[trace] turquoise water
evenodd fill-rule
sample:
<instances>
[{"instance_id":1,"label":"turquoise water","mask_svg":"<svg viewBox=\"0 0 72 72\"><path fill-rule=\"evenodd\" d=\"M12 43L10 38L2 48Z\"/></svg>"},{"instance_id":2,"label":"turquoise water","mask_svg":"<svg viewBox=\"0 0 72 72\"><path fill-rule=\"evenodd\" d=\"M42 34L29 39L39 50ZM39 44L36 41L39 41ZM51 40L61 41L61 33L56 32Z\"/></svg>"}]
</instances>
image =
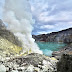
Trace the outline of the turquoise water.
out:
<instances>
[{"instance_id":1,"label":"turquoise water","mask_svg":"<svg viewBox=\"0 0 72 72\"><path fill-rule=\"evenodd\" d=\"M53 52L53 51L57 51L61 48L65 46L66 44L61 43L49 42L36 42L38 45L41 51L42 49L43 53L44 54L48 56L51 56Z\"/></svg>"}]
</instances>

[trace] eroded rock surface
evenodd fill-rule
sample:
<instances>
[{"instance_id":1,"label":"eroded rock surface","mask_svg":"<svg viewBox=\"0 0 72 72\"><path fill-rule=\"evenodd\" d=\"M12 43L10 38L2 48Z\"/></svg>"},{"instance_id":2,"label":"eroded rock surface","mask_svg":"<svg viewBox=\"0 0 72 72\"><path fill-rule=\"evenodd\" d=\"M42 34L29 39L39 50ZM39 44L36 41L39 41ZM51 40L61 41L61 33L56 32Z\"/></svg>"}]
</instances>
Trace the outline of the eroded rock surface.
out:
<instances>
[{"instance_id":1,"label":"eroded rock surface","mask_svg":"<svg viewBox=\"0 0 72 72\"><path fill-rule=\"evenodd\" d=\"M6 68L8 72L10 72L14 70L16 71L17 70L19 72L52 72L56 71L56 64L58 61L54 58L47 57L43 55L35 53L32 53L26 56L22 56L11 59L5 62L3 62L3 63Z\"/></svg>"}]
</instances>

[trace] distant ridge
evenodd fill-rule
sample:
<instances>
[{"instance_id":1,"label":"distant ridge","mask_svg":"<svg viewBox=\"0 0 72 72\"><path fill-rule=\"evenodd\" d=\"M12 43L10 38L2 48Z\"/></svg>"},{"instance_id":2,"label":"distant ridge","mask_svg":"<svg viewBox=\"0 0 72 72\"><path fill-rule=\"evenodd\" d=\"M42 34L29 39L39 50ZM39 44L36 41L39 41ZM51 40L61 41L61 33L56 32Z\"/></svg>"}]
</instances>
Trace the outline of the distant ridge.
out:
<instances>
[{"instance_id":1,"label":"distant ridge","mask_svg":"<svg viewBox=\"0 0 72 72\"><path fill-rule=\"evenodd\" d=\"M33 38L36 40L34 41L38 41L51 42L57 42L70 43L72 42L72 28L70 28L56 32L54 32L46 34L34 35L33 34Z\"/></svg>"}]
</instances>

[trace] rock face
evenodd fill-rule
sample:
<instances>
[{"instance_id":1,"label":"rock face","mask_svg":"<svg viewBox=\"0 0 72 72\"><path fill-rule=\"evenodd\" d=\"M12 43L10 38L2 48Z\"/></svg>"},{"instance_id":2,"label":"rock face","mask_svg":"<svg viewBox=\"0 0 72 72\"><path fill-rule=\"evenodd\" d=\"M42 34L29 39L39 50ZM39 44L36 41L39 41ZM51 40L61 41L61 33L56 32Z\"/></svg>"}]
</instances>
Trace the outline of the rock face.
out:
<instances>
[{"instance_id":1,"label":"rock face","mask_svg":"<svg viewBox=\"0 0 72 72\"><path fill-rule=\"evenodd\" d=\"M33 35L33 38L37 41L52 42L57 42L68 43L72 43L72 28L71 28L57 32L53 32L49 34L45 34L39 35L35 36L37 35Z\"/></svg>"},{"instance_id":2,"label":"rock face","mask_svg":"<svg viewBox=\"0 0 72 72\"><path fill-rule=\"evenodd\" d=\"M14 55L19 54L22 49L22 48L10 42L6 39L5 39L0 36L0 57L1 59L7 57L11 56L9 55Z\"/></svg>"},{"instance_id":3,"label":"rock face","mask_svg":"<svg viewBox=\"0 0 72 72\"><path fill-rule=\"evenodd\" d=\"M57 67L57 72L72 72L72 51L70 52L69 52L65 54L63 54L60 61L58 62Z\"/></svg>"},{"instance_id":4,"label":"rock face","mask_svg":"<svg viewBox=\"0 0 72 72\"><path fill-rule=\"evenodd\" d=\"M0 22L0 60L2 60L6 58L6 57L10 57L12 55L19 54L21 52L22 48L21 47L21 43L15 35L14 37L14 34L8 30L6 28L1 19Z\"/></svg>"},{"instance_id":5,"label":"rock face","mask_svg":"<svg viewBox=\"0 0 72 72\"><path fill-rule=\"evenodd\" d=\"M4 38L5 39L6 39L12 43L16 45L21 47L21 43L15 35L14 37L14 34L8 30L6 28L3 22L2 21L1 19L0 22L0 36Z\"/></svg>"},{"instance_id":6,"label":"rock face","mask_svg":"<svg viewBox=\"0 0 72 72\"><path fill-rule=\"evenodd\" d=\"M1 63L6 67L7 72L14 72L12 71L17 72L53 72L57 70L56 67L57 60L54 58L47 57L43 55L35 53L32 53L26 56L22 56L11 59Z\"/></svg>"}]
</instances>

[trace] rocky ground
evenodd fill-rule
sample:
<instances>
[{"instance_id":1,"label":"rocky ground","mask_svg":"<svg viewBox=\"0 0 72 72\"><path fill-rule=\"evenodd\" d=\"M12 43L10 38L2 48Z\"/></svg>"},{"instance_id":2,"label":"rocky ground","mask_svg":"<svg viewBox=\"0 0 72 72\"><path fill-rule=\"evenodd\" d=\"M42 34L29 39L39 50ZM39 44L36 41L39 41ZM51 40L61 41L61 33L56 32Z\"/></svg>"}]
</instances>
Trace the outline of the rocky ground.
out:
<instances>
[{"instance_id":1,"label":"rocky ground","mask_svg":"<svg viewBox=\"0 0 72 72\"><path fill-rule=\"evenodd\" d=\"M59 61L54 58L47 57L43 55L34 53L30 53L32 54L28 54L27 56L21 56L14 58L8 59L4 61L0 61L0 72L55 72L57 70L56 65L56 63Z\"/></svg>"}]
</instances>

